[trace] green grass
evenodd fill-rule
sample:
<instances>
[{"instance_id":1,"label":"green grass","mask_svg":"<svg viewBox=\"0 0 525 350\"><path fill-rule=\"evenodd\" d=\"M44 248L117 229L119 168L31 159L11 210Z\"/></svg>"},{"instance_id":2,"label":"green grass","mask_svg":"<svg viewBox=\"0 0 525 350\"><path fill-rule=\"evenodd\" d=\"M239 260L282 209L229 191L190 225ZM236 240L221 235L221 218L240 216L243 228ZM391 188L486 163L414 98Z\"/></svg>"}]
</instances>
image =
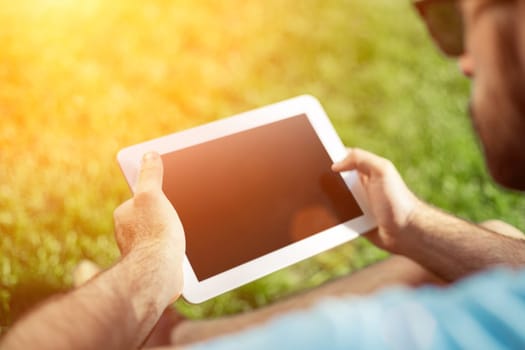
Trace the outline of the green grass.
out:
<instances>
[{"instance_id":1,"label":"green grass","mask_svg":"<svg viewBox=\"0 0 525 350\"><path fill-rule=\"evenodd\" d=\"M119 257L112 233L112 210L130 194L114 158L119 148L307 92L319 98L346 145L366 148L393 160L411 188L423 199L475 222L497 217L525 229L525 200L516 194L507 193L490 182L466 114L469 86L453 63L442 58L432 46L408 2L383 0L361 1L310 0L295 2L272 0L254 2L234 1L158 1L143 3L136 1L91 2L84 6L72 1L40 1L22 0L0 6L0 123L0 325L4 328L46 296L70 288L72 268L84 257L108 267ZM201 305L193 306L178 302L177 307L189 317L208 317L230 314L260 306L286 295L347 273L383 258L385 254L361 239L281 271Z\"/></svg>"}]
</instances>

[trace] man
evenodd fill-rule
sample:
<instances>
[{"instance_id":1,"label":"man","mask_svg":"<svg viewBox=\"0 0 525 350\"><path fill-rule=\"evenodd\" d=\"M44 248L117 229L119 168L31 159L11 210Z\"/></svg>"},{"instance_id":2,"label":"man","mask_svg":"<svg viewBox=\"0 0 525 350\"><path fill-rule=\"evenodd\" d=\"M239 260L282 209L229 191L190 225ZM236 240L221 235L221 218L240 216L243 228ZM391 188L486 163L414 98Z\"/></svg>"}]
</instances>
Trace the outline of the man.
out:
<instances>
[{"instance_id":1,"label":"man","mask_svg":"<svg viewBox=\"0 0 525 350\"><path fill-rule=\"evenodd\" d=\"M475 225L442 212L418 200L406 186L391 162L365 151L353 148L347 158L333 166L334 171L356 169L360 175L379 225L378 230L366 235L377 246L399 255L320 289L256 312L221 320L181 324L175 332L175 338L185 340L188 348L232 349L283 348L392 348L399 349L422 348L525 348L525 325L522 320L525 309L525 270L515 271L525 264L525 240L494 232L509 234L514 230L501 223L487 227ZM174 210L162 192L162 162L157 153L145 155L134 197L115 211L116 239L123 256L118 263L83 286L64 296L46 303L20 321L7 335L2 345L10 349L46 348L55 349L132 349L140 346L166 307L179 296L182 288L182 260L185 245L182 227ZM506 187L525 190L525 152L521 145L525 132L525 22L518 20L525 15L525 0L422 0L417 6L428 22L431 34L446 53L460 55L459 62L465 73L473 78L472 119L481 140L489 169L495 180ZM367 293L385 285L453 282L496 265L505 265L507 269L494 270L456 283L445 289L427 287L415 290L395 289L368 298L344 297L340 295ZM460 46L461 22L465 24L465 50ZM313 306L315 300L328 295L340 296ZM450 21L458 8L463 16ZM223 334L229 335L218 339L211 337ZM190 338L201 343L190 344Z\"/></svg>"}]
</instances>

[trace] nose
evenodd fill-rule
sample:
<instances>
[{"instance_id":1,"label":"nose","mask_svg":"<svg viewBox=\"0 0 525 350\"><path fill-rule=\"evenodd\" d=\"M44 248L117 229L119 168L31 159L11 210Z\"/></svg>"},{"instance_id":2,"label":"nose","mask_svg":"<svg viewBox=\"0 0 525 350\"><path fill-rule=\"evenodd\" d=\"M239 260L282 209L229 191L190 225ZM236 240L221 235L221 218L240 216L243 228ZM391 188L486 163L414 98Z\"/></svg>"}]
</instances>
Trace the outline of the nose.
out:
<instances>
[{"instance_id":1,"label":"nose","mask_svg":"<svg viewBox=\"0 0 525 350\"><path fill-rule=\"evenodd\" d=\"M469 78L473 78L475 72L474 61L472 57L472 56L467 53L465 53L458 58L458 65L460 69L465 76Z\"/></svg>"}]
</instances>

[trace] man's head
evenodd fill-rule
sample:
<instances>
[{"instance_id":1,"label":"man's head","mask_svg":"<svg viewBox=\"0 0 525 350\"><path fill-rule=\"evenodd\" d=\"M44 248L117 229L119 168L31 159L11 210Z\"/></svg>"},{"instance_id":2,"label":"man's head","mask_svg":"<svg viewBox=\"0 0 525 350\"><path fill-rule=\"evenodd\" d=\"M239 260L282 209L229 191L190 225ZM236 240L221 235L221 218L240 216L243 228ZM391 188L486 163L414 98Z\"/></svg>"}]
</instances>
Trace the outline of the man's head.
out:
<instances>
[{"instance_id":1,"label":"man's head","mask_svg":"<svg viewBox=\"0 0 525 350\"><path fill-rule=\"evenodd\" d=\"M473 79L473 88L470 109L473 124L482 144L488 168L494 179L503 186L525 191L525 21L519 19L525 15L525 0L422 0L416 4L436 42L446 54L458 57L460 66L466 75Z\"/></svg>"}]
</instances>

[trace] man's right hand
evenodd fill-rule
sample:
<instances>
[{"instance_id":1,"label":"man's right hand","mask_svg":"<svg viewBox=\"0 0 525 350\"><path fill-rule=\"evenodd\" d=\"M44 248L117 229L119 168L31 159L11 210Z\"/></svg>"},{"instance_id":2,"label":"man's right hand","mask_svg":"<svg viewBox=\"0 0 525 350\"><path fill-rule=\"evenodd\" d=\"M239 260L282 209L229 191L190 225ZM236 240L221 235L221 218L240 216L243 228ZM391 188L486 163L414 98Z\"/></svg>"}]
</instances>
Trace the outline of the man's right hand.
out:
<instances>
[{"instance_id":1,"label":"man's right hand","mask_svg":"<svg viewBox=\"0 0 525 350\"><path fill-rule=\"evenodd\" d=\"M355 148L349 150L347 157L343 160L334 164L331 169L338 172L344 171L357 170L364 188L367 194L371 210L377 221L378 228L365 236L379 247L394 253L402 253L404 234L408 234L406 230L415 212L426 206L409 190L394 165L388 160L366 151Z\"/></svg>"}]
</instances>

